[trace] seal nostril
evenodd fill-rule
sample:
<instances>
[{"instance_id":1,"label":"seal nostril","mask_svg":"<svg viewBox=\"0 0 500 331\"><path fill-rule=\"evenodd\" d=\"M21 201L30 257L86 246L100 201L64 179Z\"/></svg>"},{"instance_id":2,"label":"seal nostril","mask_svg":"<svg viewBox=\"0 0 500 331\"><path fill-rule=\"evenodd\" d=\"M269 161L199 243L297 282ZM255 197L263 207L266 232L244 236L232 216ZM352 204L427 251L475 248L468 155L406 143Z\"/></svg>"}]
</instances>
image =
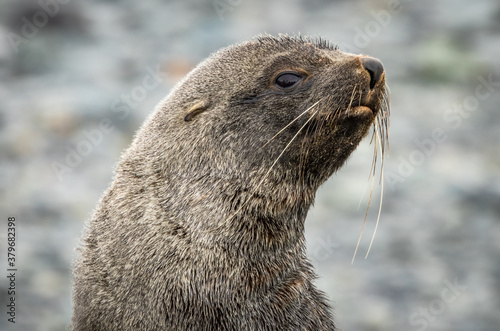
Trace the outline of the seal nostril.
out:
<instances>
[{"instance_id":1,"label":"seal nostril","mask_svg":"<svg viewBox=\"0 0 500 331\"><path fill-rule=\"evenodd\" d=\"M374 58L370 57L362 57L361 60L362 65L366 71L370 74L370 89L373 89L376 84L380 79L384 71L384 67L380 61Z\"/></svg>"}]
</instances>

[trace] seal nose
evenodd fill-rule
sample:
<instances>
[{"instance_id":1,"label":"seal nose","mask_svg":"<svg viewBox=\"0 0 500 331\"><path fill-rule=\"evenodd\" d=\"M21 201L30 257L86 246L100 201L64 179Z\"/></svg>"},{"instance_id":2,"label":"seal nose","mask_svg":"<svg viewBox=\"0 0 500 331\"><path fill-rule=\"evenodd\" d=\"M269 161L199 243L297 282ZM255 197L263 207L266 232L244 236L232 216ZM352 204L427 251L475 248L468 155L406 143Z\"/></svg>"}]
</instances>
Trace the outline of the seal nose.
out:
<instances>
[{"instance_id":1,"label":"seal nose","mask_svg":"<svg viewBox=\"0 0 500 331\"><path fill-rule=\"evenodd\" d=\"M366 71L370 74L370 89L373 89L376 84L380 79L384 71L384 67L380 61L374 58L370 57L362 57L361 60L362 65Z\"/></svg>"}]
</instances>

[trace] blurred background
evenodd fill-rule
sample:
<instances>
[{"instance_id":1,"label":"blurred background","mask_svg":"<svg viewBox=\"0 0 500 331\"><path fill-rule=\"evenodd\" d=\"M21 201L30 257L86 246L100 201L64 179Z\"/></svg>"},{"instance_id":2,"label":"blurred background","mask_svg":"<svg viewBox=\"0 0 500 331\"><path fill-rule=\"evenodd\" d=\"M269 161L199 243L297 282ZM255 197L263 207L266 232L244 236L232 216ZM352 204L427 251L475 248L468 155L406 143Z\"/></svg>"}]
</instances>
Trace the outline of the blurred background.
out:
<instances>
[{"instance_id":1,"label":"blurred background","mask_svg":"<svg viewBox=\"0 0 500 331\"><path fill-rule=\"evenodd\" d=\"M368 179L374 146L367 137L343 169L321 188L306 223L309 256L319 275L316 283L334 303L337 324L341 330L413 330L500 331L500 98L500 2L496 0L457 0L285 1L213 0L205 1L3 0L0 4L0 266L0 330L66 330L71 316L71 269L84 225L110 181L121 152L129 145L136 130L161 99L193 66L221 47L265 33L323 37L339 45L343 51L368 54L383 60L391 93L390 152L384 163L384 197L380 222L370 255L365 259L377 216L382 187L375 184L367 221L355 262L350 264L361 230L372 183ZM17 232L16 324L7 322L7 217L16 216Z\"/></svg>"}]
</instances>

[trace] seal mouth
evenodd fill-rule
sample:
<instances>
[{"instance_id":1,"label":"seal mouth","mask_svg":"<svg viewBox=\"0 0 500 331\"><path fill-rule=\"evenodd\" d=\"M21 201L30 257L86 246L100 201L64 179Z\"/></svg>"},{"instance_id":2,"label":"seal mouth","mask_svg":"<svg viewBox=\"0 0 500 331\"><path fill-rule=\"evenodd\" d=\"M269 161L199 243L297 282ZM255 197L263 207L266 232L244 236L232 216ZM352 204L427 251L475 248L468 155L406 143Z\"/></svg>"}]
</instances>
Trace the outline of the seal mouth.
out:
<instances>
[{"instance_id":1,"label":"seal mouth","mask_svg":"<svg viewBox=\"0 0 500 331\"><path fill-rule=\"evenodd\" d=\"M368 115L377 116L381 110L383 105L382 100L385 93L385 88L376 86L373 90L362 90L357 93L353 92L350 103L345 111L346 115L357 116L366 116Z\"/></svg>"}]
</instances>

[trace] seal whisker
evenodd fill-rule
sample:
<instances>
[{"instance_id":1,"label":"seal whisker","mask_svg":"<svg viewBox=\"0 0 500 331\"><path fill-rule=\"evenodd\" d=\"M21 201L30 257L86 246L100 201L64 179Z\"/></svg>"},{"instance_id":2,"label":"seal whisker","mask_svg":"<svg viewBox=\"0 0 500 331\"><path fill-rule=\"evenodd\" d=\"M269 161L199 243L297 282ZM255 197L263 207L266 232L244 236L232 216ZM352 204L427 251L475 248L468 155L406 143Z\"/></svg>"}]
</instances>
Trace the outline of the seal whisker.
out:
<instances>
[{"instance_id":1,"label":"seal whisker","mask_svg":"<svg viewBox=\"0 0 500 331\"><path fill-rule=\"evenodd\" d=\"M384 122L385 136L381 138L385 139L385 144L387 148L388 151L389 149L389 141L388 137L390 124L390 94L389 96L390 91L388 86L386 84L386 90L384 94L382 96L383 104L382 104L384 112Z\"/></svg>"},{"instance_id":2,"label":"seal whisker","mask_svg":"<svg viewBox=\"0 0 500 331\"><path fill-rule=\"evenodd\" d=\"M308 136L310 132L310 127L308 127L302 140L301 148L300 153L298 170L299 174L299 183L302 183L302 185L305 185L305 168L307 157L309 153L309 148L306 148L306 143L308 140ZM318 106L318 109L319 110L319 102L320 102L326 98L322 98L317 102L310 107L308 108L310 109L313 107ZM316 128L315 130L311 135L314 139L314 137L318 131ZM315 111L312 116L315 117L319 114L319 111L318 111ZM315 128L317 127L316 125ZM310 146L309 144L308 147Z\"/></svg>"},{"instance_id":3,"label":"seal whisker","mask_svg":"<svg viewBox=\"0 0 500 331\"><path fill-rule=\"evenodd\" d=\"M363 222L361 230L356 246L351 262L351 264L353 264L359 248L360 243L364 230L371 202L372 197L375 178L375 172L374 174L377 155L377 143L375 143L374 150L374 157L372 163L372 169L370 170L370 174L369 179L372 178L372 180L370 194L367 207L365 212L365 216ZM375 128L375 132L376 134L376 130Z\"/></svg>"},{"instance_id":4,"label":"seal whisker","mask_svg":"<svg viewBox=\"0 0 500 331\"><path fill-rule=\"evenodd\" d=\"M361 231L351 263L353 263L358 249L363 232L369 207L371 202L373 187L376 171L376 164L378 156L378 150L380 147L381 155L381 165L379 183L381 187L381 193L379 205L379 209L375 227L365 258L367 258L371 250L378 227L382 208L384 187L383 183L384 163L386 147L388 151L389 144L388 139L388 124L389 104L385 93L383 96L382 108L373 125L374 125L372 140L375 140L374 155L370 172L369 179L372 178L371 192ZM361 198L358 210L362 200Z\"/></svg>"},{"instance_id":5,"label":"seal whisker","mask_svg":"<svg viewBox=\"0 0 500 331\"><path fill-rule=\"evenodd\" d=\"M365 259L367 258L371 250L373 243L378 227L380 219L381 212L383 200L384 185L383 184L383 155L382 158L382 165L380 178L381 192L379 207L379 209L374 231L365 257ZM378 135L377 133L377 140L380 145L382 144L379 133Z\"/></svg>"},{"instance_id":6,"label":"seal whisker","mask_svg":"<svg viewBox=\"0 0 500 331\"><path fill-rule=\"evenodd\" d=\"M379 122L374 122L375 130L376 141L382 150L381 157L380 177L379 181L380 189L380 200L378 213L377 218L370 243L366 252L365 259L367 258L370 253L377 231L380 220L380 216L382 209L382 205L384 197L384 168L385 150L389 151L389 121L390 107L389 96L387 92L389 89L386 84L386 92L382 96L382 110L380 113Z\"/></svg>"},{"instance_id":7,"label":"seal whisker","mask_svg":"<svg viewBox=\"0 0 500 331\"><path fill-rule=\"evenodd\" d=\"M353 87L353 90L351 94L349 105L347 106L347 110L351 108L352 103L354 100L355 93L357 88L359 87L357 86L362 87L357 84ZM359 101L359 103L361 103L361 99ZM361 98L361 94L360 93L360 98Z\"/></svg>"},{"instance_id":8,"label":"seal whisker","mask_svg":"<svg viewBox=\"0 0 500 331\"><path fill-rule=\"evenodd\" d=\"M286 129L296 121L310 110L315 106L321 101L325 98L322 98L311 106L309 107L303 112L294 119L283 128L265 143L261 148L265 147L268 144Z\"/></svg>"},{"instance_id":9,"label":"seal whisker","mask_svg":"<svg viewBox=\"0 0 500 331\"><path fill-rule=\"evenodd\" d=\"M282 151L272 164L271 166L264 176L264 177L258 185L256 190L258 189L263 182L267 177L271 171L288 148L297 137L303 129L305 127L306 127L309 122L313 119L315 115L319 112L320 108L318 108L309 118L301 127L288 143L283 149ZM310 108L316 105L319 101L312 106Z\"/></svg>"},{"instance_id":10,"label":"seal whisker","mask_svg":"<svg viewBox=\"0 0 500 331\"><path fill-rule=\"evenodd\" d=\"M370 169L368 180L372 179L371 190L366 212L362 227L351 263L353 263L358 250L361 238L362 237L372 196L378 156L378 151L380 148L381 161L381 165L379 183L381 186L381 194L378 214L376 224L365 259L367 258L373 244L374 239L380 219L383 199L383 178L385 154L389 147L388 133L390 108L389 98L387 90L381 95L381 109L376 119L373 124L373 132L371 142L374 142L374 152L372 160L371 171ZM366 186L358 205L358 210L362 200L367 187Z\"/></svg>"},{"instance_id":11,"label":"seal whisker","mask_svg":"<svg viewBox=\"0 0 500 331\"><path fill-rule=\"evenodd\" d=\"M375 175L377 158L378 154L377 146L375 145L372 159L372 163L370 167L369 175L367 180L367 184L366 184L359 202L358 205L357 209L359 210L362 201L367 188L369 185L370 179L373 179ZM375 136L375 131L376 129L374 127L374 131L373 135ZM373 184L372 182L372 187L371 192L373 191ZM370 195L371 198L371 193Z\"/></svg>"},{"instance_id":12,"label":"seal whisker","mask_svg":"<svg viewBox=\"0 0 500 331\"><path fill-rule=\"evenodd\" d=\"M303 143L301 149L301 163L299 163L299 177L303 179L305 184L305 175L306 165L305 163L309 154L309 148L306 149L304 154L303 149L307 140L307 137L310 131L310 127L309 126L303 139ZM321 135L321 132L325 123L329 123L329 118L332 117L332 113L334 116L338 110L331 112L327 112L326 116L323 116L318 119L316 118L314 119L318 122L313 127L314 130L311 135L313 139ZM324 103L323 107L318 108L325 109L329 109L332 101L333 96L330 96L320 99L320 101L327 99ZM314 117L319 117L320 112L315 112ZM307 146L310 147L310 144Z\"/></svg>"},{"instance_id":13,"label":"seal whisker","mask_svg":"<svg viewBox=\"0 0 500 331\"><path fill-rule=\"evenodd\" d=\"M383 126L382 125L379 120L379 122L374 122L374 125L376 129L376 136L379 146L379 147L381 151L381 168L380 172L379 185L383 184L382 183L382 178L384 166L385 156L385 145L382 141L383 137L382 132L384 132Z\"/></svg>"},{"instance_id":14,"label":"seal whisker","mask_svg":"<svg viewBox=\"0 0 500 331\"><path fill-rule=\"evenodd\" d=\"M318 119L317 120L317 125L314 126L313 138L314 137L319 136L323 127L324 124L330 114L327 114L327 115ZM327 109L328 109L329 101L328 99L325 104L325 107L322 108Z\"/></svg>"},{"instance_id":15,"label":"seal whisker","mask_svg":"<svg viewBox=\"0 0 500 331\"><path fill-rule=\"evenodd\" d=\"M299 164L299 184L300 182L303 188L305 184L305 176L306 162L309 152L309 148L306 149L305 146L307 138L307 131L306 134L304 138L303 137L303 142L301 148L301 152Z\"/></svg>"}]
</instances>

